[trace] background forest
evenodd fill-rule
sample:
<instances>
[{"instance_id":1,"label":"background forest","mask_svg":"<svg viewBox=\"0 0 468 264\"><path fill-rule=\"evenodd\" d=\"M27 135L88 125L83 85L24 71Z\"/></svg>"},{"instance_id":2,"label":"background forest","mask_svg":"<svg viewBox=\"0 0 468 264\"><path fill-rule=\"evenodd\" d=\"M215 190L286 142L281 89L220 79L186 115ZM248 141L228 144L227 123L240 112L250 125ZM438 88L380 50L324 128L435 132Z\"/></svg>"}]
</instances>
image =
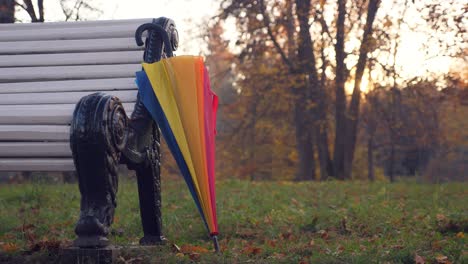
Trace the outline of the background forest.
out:
<instances>
[{"instance_id":1,"label":"background forest","mask_svg":"<svg viewBox=\"0 0 468 264\"><path fill-rule=\"evenodd\" d=\"M233 175L254 180L289 179L301 180L350 179L388 179L392 181L399 176L415 176L433 181L466 179L468 159L467 87L466 46L467 5L459 1L413 1L403 0L381 1L376 0L362 1L289 1L246 0L240 1L222 1L221 14L211 21L206 38L210 52L207 58L214 84L222 100L222 112L219 119L218 160L220 175ZM452 58L443 71L431 71L424 66L438 63L434 58ZM236 34L226 34L222 27L228 23L235 23ZM418 44L425 56L419 61L416 53L411 54L408 49L418 49Z\"/></svg>"},{"instance_id":2,"label":"background forest","mask_svg":"<svg viewBox=\"0 0 468 264\"><path fill-rule=\"evenodd\" d=\"M223 0L204 22L195 22L187 39L195 38L210 70L213 86L222 100L218 118L217 161L218 177L258 180L278 180L375 179L392 181L397 177L413 176L431 181L466 180L468 171L468 137L466 116L468 100L466 54L467 4L456 0L445 1L375 0L361 1ZM101 3L96 1L66 0L59 1L62 14L48 14L44 1L20 1L0 0L0 22L7 23L18 21L43 22L49 20L79 20L98 17L105 12L100 9ZM178 170L167 149L164 150L165 175L177 174Z\"/></svg>"}]
</instances>

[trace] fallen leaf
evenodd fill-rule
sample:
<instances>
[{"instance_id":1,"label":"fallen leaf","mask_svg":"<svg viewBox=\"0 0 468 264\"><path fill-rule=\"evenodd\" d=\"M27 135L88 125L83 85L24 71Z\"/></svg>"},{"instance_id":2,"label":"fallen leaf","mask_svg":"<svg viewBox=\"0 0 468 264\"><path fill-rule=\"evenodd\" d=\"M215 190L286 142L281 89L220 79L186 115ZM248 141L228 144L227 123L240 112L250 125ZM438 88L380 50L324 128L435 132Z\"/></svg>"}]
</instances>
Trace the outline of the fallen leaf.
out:
<instances>
[{"instance_id":1,"label":"fallen leaf","mask_svg":"<svg viewBox=\"0 0 468 264\"><path fill-rule=\"evenodd\" d=\"M255 231L254 230L245 228L246 229L241 229L236 232L236 235L241 238L246 239L251 239L256 237L257 235Z\"/></svg>"},{"instance_id":2,"label":"fallen leaf","mask_svg":"<svg viewBox=\"0 0 468 264\"><path fill-rule=\"evenodd\" d=\"M189 258L193 261L200 261L201 257L202 256L198 253L194 252L189 254Z\"/></svg>"},{"instance_id":3,"label":"fallen leaf","mask_svg":"<svg viewBox=\"0 0 468 264\"><path fill-rule=\"evenodd\" d=\"M35 227L35 225L33 224L24 224L20 226L19 226L13 229L16 231L23 231L23 232L27 230L34 229Z\"/></svg>"},{"instance_id":4,"label":"fallen leaf","mask_svg":"<svg viewBox=\"0 0 468 264\"><path fill-rule=\"evenodd\" d=\"M416 254L414 259L415 263L416 264L425 264L425 259L417 254Z\"/></svg>"},{"instance_id":5,"label":"fallen leaf","mask_svg":"<svg viewBox=\"0 0 468 264\"><path fill-rule=\"evenodd\" d=\"M464 232L458 232L456 235L457 238L464 238Z\"/></svg>"},{"instance_id":6,"label":"fallen leaf","mask_svg":"<svg viewBox=\"0 0 468 264\"><path fill-rule=\"evenodd\" d=\"M319 233L321 238L325 240L326 240L330 237L329 236L328 232L324 230L321 230L317 232Z\"/></svg>"},{"instance_id":7,"label":"fallen leaf","mask_svg":"<svg viewBox=\"0 0 468 264\"><path fill-rule=\"evenodd\" d=\"M273 222L271 218L272 217L268 215L264 217L264 223L267 224L271 225Z\"/></svg>"},{"instance_id":8,"label":"fallen leaf","mask_svg":"<svg viewBox=\"0 0 468 264\"><path fill-rule=\"evenodd\" d=\"M1 245L2 252L3 251L8 253L12 253L15 252L19 250L19 246L14 243L8 243Z\"/></svg>"},{"instance_id":9,"label":"fallen leaf","mask_svg":"<svg viewBox=\"0 0 468 264\"><path fill-rule=\"evenodd\" d=\"M180 251L185 254L194 253L208 253L209 251L209 250L200 246L188 245L183 245L180 247Z\"/></svg>"},{"instance_id":10,"label":"fallen leaf","mask_svg":"<svg viewBox=\"0 0 468 264\"><path fill-rule=\"evenodd\" d=\"M291 201L294 205L299 206L300 204L296 199L292 198Z\"/></svg>"},{"instance_id":11,"label":"fallen leaf","mask_svg":"<svg viewBox=\"0 0 468 264\"><path fill-rule=\"evenodd\" d=\"M337 253L342 253L344 250L345 249L344 246L340 245L339 245L336 250Z\"/></svg>"},{"instance_id":12,"label":"fallen leaf","mask_svg":"<svg viewBox=\"0 0 468 264\"><path fill-rule=\"evenodd\" d=\"M391 248L396 249L402 249L405 247L402 245L394 245L392 246L391 247Z\"/></svg>"},{"instance_id":13,"label":"fallen leaf","mask_svg":"<svg viewBox=\"0 0 468 264\"><path fill-rule=\"evenodd\" d=\"M347 234L351 233L351 231L348 227L347 224L347 220L345 216L344 219L343 217L340 223L340 231L345 234Z\"/></svg>"},{"instance_id":14,"label":"fallen leaf","mask_svg":"<svg viewBox=\"0 0 468 264\"><path fill-rule=\"evenodd\" d=\"M439 221L443 221L447 219L445 215L441 214L437 214L436 217L437 220Z\"/></svg>"},{"instance_id":15,"label":"fallen leaf","mask_svg":"<svg viewBox=\"0 0 468 264\"><path fill-rule=\"evenodd\" d=\"M257 255L261 253L262 251L262 249L261 248L250 245L247 245L242 251L243 254L250 255Z\"/></svg>"},{"instance_id":16,"label":"fallen leaf","mask_svg":"<svg viewBox=\"0 0 468 264\"><path fill-rule=\"evenodd\" d=\"M276 252L274 253L273 253L272 257L276 259L282 259L286 257L286 254L282 253L278 253Z\"/></svg>"},{"instance_id":17,"label":"fallen leaf","mask_svg":"<svg viewBox=\"0 0 468 264\"><path fill-rule=\"evenodd\" d=\"M290 232L285 232L287 233L283 233L280 235L281 239L286 240L292 240L294 237L292 233Z\"/></svg>"},{"instance_id":18,"label":"fallen leaf","mask_svg":"<svg viewBox=\"0 0 468 264\"><path fill-rule=\"evenodd\" d=\"M434 241L431 246L432 246L432 248L434 251L441 250L445 242L444 240L439 240L441 241Z\"/></svg>"},{"instance_id":19,"label":"fallen leaf","mask_svg":"<svg viewBox=\"0 0 468 264\"><path fill-rule=\"evenodd\" d=\"M171 246L172 251L176 253L180 253L181 252L181 248L177 245L176 245L174 242Z\"/></svg>"},{"instance_id":20,"label":"fallen leaf","mask_svg":"<svg viewBox=\"0 0 468 264\"><path fill-rule=\"evenodd\" d=\"M268 240L267 239L266 244L273 248L276 247L277 241L278 240Z\"/></svg>"},{"instance_id":21,"label":"fallen leaf","mask_svg":"<svg viewBox=\"0 0 468 264\"><path fill-rule=\"evenodd\" d=\"M449 261L447 256L440 255L436 257L436 260L438 264L451 264L451 262Z\"/></svg>"},{"instance_id":22,"label":"fallen leaf","mask_svg":"<svg viewBox=\"0 0 468 264\"><path fill-rule=\"evenodd\" d=\"M30 244L29 249L33 252L43 250L47 250L51 251L60 249L61 241L55 240L51 240L43 239L43 240Z\"/></svg>"}]
</instances>

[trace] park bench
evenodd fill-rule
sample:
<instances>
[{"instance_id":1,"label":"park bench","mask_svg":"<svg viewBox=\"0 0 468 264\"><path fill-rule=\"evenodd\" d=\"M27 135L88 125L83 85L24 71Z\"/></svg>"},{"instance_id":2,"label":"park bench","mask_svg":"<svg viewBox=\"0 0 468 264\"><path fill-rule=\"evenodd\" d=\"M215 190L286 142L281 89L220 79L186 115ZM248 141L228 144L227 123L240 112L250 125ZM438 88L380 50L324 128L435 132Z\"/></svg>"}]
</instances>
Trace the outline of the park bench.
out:
<instances>
[{"instance_id":1,"label":"park bench","mask_svg":"<svg viewBox=\"0 0 468 264\"><path fill-rule=\"evenodd\" d=\"M22 24L0 24L0 171L77 171L80 191L82 197L80 218L75 228L78 237L75 244L80 247L103 247L109 243L106 237L113 221L117 188L117 164L126 164L128 168L136 171L144 236L140 242L144 244L157 244L166 241L161 234L159 156L159 129L147 112L137 95L138 91L135 82L135 72L141 70L141 61L154 62L165 56L172 56L178 42L177 32L173 20L162 18L150 19ZM143 35L147 38L144 44L142 40Z\"/></svg>"}]
</instances>

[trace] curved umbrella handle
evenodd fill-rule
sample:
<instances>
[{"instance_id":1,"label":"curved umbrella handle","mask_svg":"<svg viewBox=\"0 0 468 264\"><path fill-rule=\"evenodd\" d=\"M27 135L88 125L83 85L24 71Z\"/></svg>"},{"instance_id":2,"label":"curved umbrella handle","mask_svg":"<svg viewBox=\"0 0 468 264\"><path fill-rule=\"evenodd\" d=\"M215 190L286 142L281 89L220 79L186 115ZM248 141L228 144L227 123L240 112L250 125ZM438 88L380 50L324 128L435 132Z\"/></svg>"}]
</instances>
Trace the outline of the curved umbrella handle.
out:
<instances>
[{"instance_id":1,"label":"curved umbrella handle","mask_svg":"<svg viewBox=\"0 0 468 264\"><path fill-rule=\"evenodd\" d=\"M163 41L166 48L165 51L168 57L172 57L173 55L171 42L170 42L168 34L161 26L154 24L150 23L147 23L140 25L137 29L135 33L135 39L138 46L140 46L144 45L144 43L142 39L142 35L144 31L148 30L152 31L156 31L153 33L159 33L162 38Z\"/></svg>"}]
</instances>

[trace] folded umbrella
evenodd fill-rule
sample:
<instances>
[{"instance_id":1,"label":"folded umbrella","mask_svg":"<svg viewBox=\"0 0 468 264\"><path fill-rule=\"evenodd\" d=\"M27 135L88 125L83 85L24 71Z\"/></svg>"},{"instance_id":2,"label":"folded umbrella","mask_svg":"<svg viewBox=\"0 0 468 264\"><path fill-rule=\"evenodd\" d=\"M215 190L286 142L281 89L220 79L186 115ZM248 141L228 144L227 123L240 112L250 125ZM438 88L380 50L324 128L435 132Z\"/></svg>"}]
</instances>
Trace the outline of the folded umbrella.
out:
<instances>
[{"instance_id":1,"label":"folded umbrella","mask_svg":"<svg viewBox=\"0 0 468 264\"><path fill-rule=\"evenodd\" d=\"M208 72L201 57L197 56L181 56L164 59L151 64L143 63L143 71L136 72L136 82L143 102L153 118L159 125L171 152L175 159L205 224L214 240L216 250L219 250L217 239L218 227L216 214L215 181L215 140L216 114L218 103L218 99L215 93L211 90Z\"/></svg>"}]
</instances>

